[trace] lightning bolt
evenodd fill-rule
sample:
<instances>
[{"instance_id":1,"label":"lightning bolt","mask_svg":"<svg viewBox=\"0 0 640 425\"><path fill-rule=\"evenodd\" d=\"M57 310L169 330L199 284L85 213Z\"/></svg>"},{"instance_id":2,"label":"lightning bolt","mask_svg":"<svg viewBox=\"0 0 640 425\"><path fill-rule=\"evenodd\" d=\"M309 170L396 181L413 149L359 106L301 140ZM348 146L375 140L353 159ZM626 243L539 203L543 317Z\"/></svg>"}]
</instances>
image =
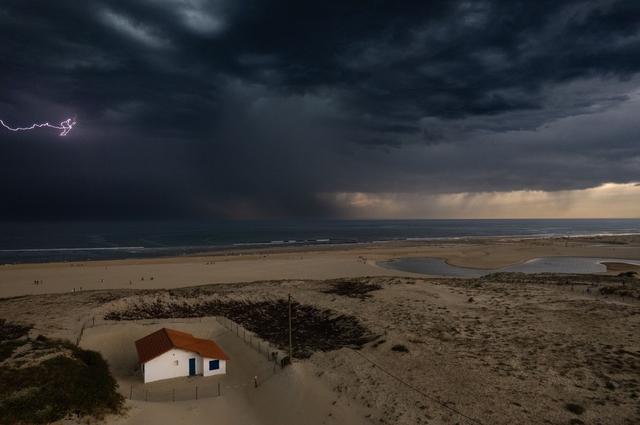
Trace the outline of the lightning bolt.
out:
<instances>
[{"instance_id":1,"label":"lightning bolt","mask_svg":"<svg viewBox=\"0 0 640 425\"><path fill-rule=\"evenodd\" d=\"M35 123L27 127L11 127L2 120L0 120L0 124L5 128L13 132L26 131L34 130L34 129L46 127L56 129L61 131L60 136L66 136L72 129L76 124L76 119L70 118L63 121L58 125L54 125L47 122L43 123Z\"/></svg>"}]
</instances>

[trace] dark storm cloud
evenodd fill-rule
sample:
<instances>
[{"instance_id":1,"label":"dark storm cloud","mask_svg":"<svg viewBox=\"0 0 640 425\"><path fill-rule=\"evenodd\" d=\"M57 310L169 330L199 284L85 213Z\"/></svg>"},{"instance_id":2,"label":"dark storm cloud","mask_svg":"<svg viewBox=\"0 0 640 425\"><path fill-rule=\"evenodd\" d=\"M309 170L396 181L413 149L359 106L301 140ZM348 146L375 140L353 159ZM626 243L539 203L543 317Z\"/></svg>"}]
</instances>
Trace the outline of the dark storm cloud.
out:
<instances>
[{"instance_id":1,"label":"dark storm cloud","mask_svg":"<svg viewBox=\"0 0 640 425\"><path fill-rule=\"evenodd\" d=\"M233 217L335 215L341 211L319 194L339 192L445 192L535 189L554 190L590 187L605 182L638 181L637 99L640 65L640 3L633 1L329 1L312 3L296 1L162 0L28 1L11 0L0 3L0 109L3 120L19 123L78 115L79 125L66 140L43 131L26 134L0 133L0 174L5 186L0 216L7 218L88 218L220 215Z\"/></svg>"}]
</instances>

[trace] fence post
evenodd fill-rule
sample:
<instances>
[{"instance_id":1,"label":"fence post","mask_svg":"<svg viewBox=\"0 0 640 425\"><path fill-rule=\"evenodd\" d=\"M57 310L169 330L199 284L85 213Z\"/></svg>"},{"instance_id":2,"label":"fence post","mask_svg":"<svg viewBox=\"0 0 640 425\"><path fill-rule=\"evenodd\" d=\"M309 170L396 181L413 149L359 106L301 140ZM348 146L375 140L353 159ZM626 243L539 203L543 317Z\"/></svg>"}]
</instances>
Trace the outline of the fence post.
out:
<instances>
[{"instance_id":1,"label":"fence post","mask_svg":"<svg viewBox=\"0 0 640 425\"><path fill-rule=\"evenodd\" d=\"M76 341L76 346L79 346L79 343L83 335L84 330L86 326L86 322L83 322L81 329Z\"/></svg>"}]
</instances>

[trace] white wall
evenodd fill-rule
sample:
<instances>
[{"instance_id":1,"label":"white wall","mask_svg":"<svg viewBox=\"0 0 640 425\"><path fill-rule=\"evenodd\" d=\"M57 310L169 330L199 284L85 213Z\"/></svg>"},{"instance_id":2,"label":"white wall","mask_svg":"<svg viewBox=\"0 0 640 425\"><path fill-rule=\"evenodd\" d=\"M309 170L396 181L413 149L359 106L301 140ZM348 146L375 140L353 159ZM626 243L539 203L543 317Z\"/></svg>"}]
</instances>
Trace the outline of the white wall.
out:
<instances>
[{"instance_id":1,"label":"white wall","mask_svg":"<svg viewBox=\"0 0 640 425\"><path fill-rule=\"evenodd\" d=\"M208 376L224 374L226 373L226 361L224 360L219 360L219 369L215 370L209 371L209 361L212 360L216 360L214 359L208 358L204 358L202 359L203 371L203 376Z\"/></svg>"},{"instance_id":2,"label":"white wall","mask_svg":"<svg viewBox=\"0 0 640 425\"><path fill-rule=\"evenodd\" d=\"M189 358L196 358L196 374L202 374L202 359L197 353L189 352L179 349L173 349L145 363L144 368L144 382L146 383L159 380L187 376L189 375Z\"/></svg>"},{"instance_id":3,"label":"white wall","mask_svg":"<svg viewBox=\"0 0 640 425\"><path fill-rule=\"evenodd\" d=\"M189 376L189 358L196 358L196 375L210 376L222 374L226 374L226 360L220 360L220 368L209 372L208 367L210 358L201 358L199 354L179 349L173 349L145 363L144 368L144 382L146 383L166 379Z\"/></svg>"}]
</instances>

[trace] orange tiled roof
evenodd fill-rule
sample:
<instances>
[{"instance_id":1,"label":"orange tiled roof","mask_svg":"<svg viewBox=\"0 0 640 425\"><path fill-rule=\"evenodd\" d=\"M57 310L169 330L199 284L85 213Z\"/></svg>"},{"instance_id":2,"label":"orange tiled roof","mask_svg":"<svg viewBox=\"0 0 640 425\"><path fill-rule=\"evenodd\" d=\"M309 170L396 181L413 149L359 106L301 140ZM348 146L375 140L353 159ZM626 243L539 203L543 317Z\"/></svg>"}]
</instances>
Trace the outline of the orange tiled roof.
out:
<instances>
[{"instance_id":1,"label":"orange tiled roof","mask_svg":"<svg viewBox=\"0 0 640 425\"><path fill-rule=\"evenodd\" d=\"M144 363L174 348L176 348L198 353L203 357L215 359L229 360L229 358L215 342L211 340L197 338L190 334L166 328L163 328L136 341L135 343L140 363Z\"/></svg>"}]
</instances>

